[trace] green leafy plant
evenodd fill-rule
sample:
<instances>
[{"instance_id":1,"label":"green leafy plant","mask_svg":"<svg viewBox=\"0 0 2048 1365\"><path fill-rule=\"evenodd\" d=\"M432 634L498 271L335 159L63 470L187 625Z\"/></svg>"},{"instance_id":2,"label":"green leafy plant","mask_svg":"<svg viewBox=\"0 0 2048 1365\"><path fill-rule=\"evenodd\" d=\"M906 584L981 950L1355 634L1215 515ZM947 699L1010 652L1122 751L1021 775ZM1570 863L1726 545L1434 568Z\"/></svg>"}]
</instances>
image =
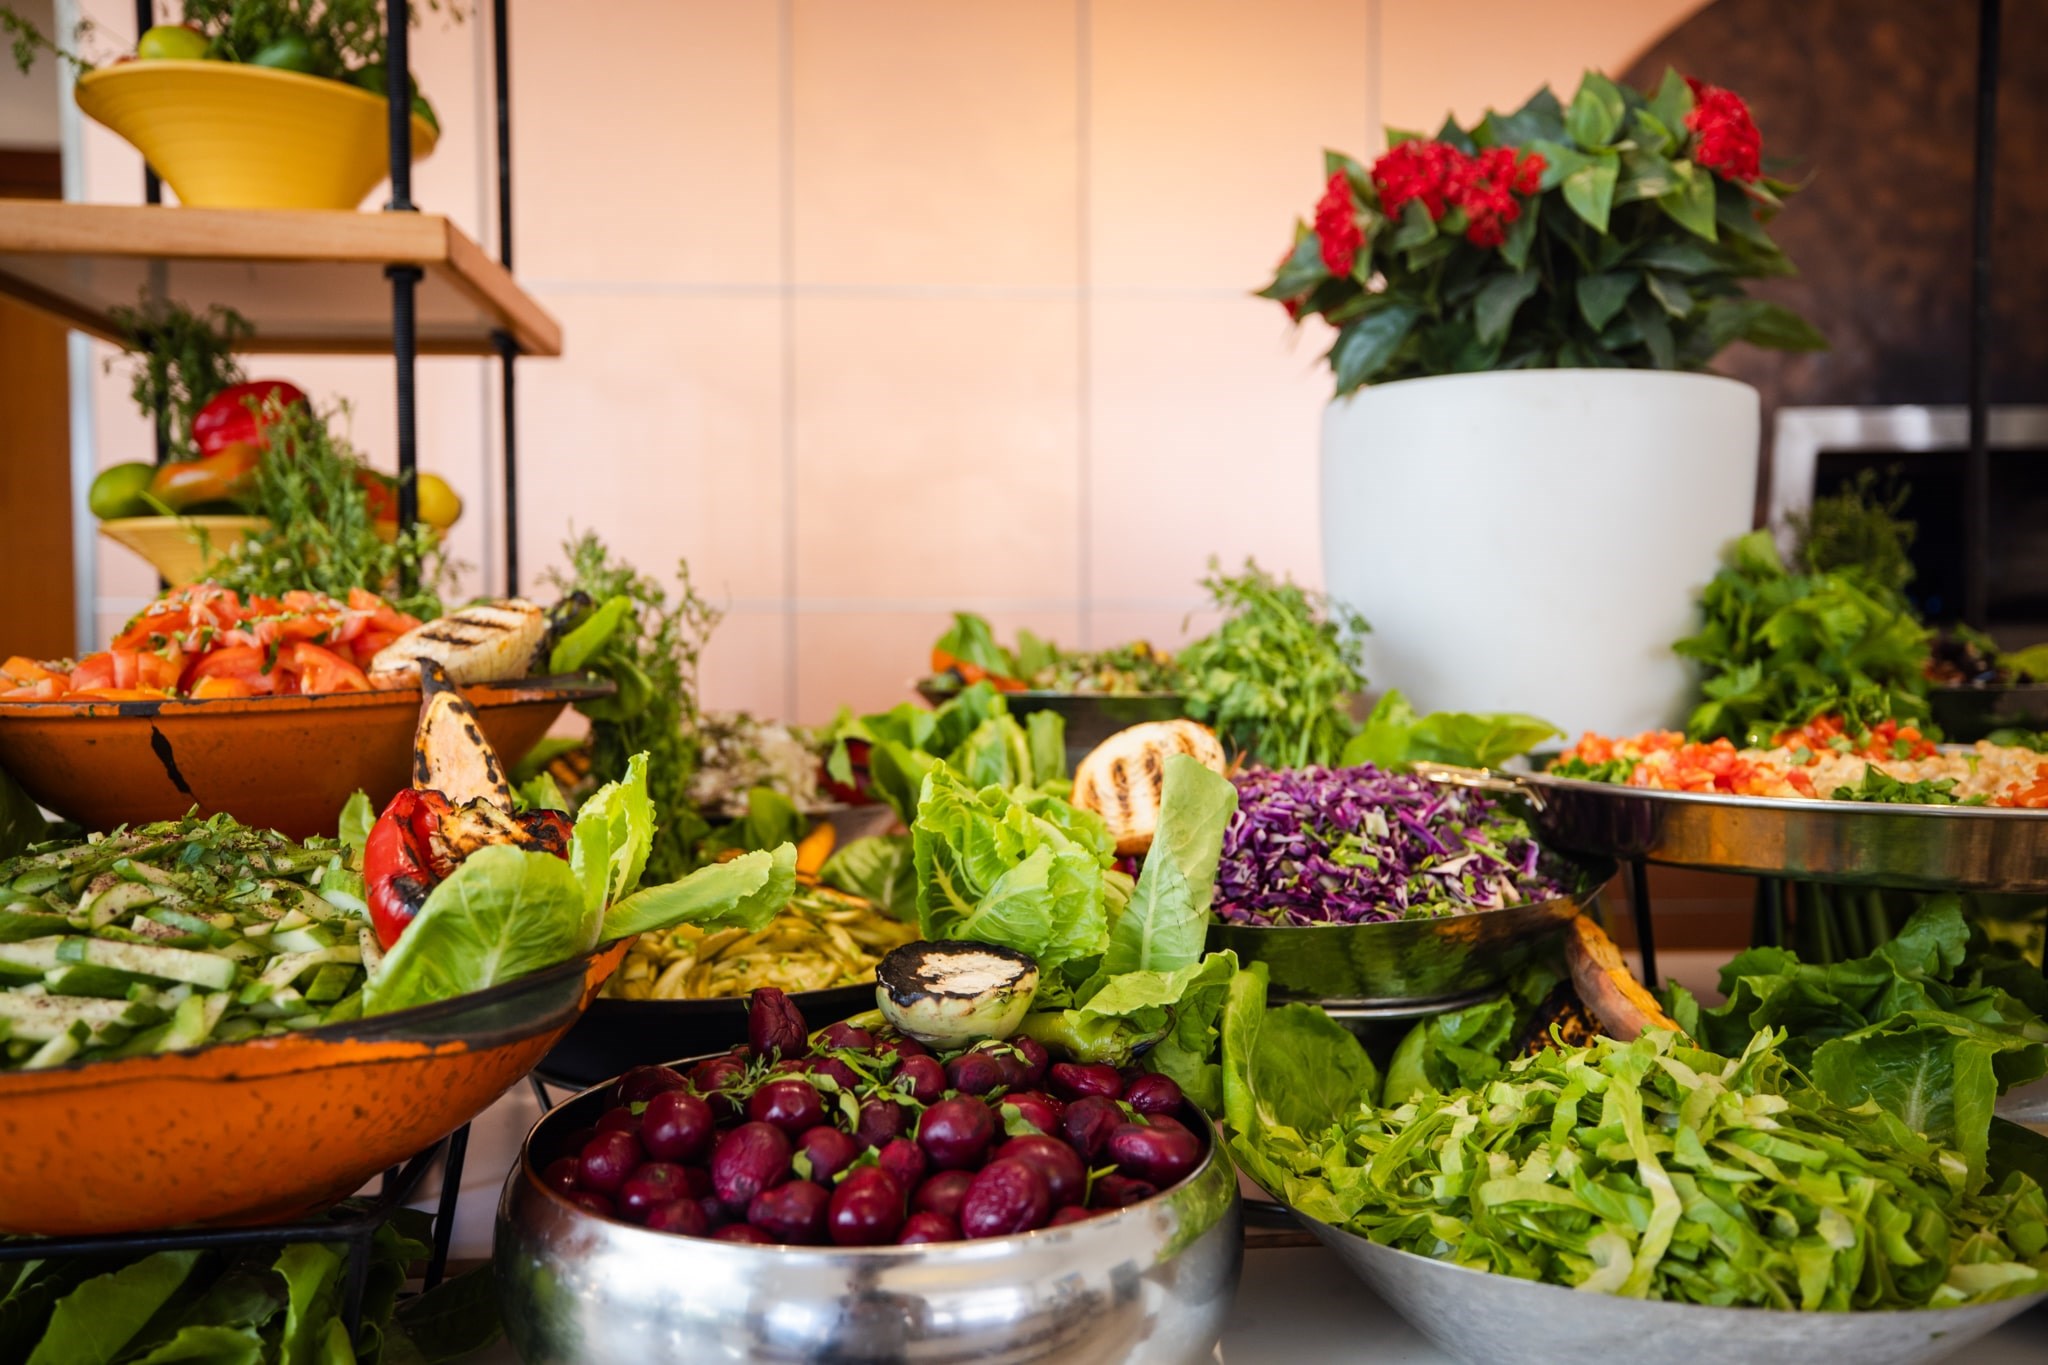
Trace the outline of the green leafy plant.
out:
<instances>
[{"instance_id":1,"label":"green leafy plant","mask_svg":"<svg viewBox=\"0 0 2048 1365\"><path fill-rule=\"evenodd\" d=\"M174 301L144 299L137 307L110 309L110 316L121 333L125 358L132 367L131 397L143 412L161 417L170 460L193 459L201 454L191 435L193 418L216 394L247 379L234 354L235 347L253 334L253 328L238 312L219 304L197 313Z\"/></svg>"},{"instance_id":2,"label":"green leafy plant","mask_svg":"<svg viewBox=\"0 0 2048 1365\"><path fill-rule=\"evenodd\" d=\"M1351 697L1364 688L1361 636L1370 629L1362 616L1321 593L1273 577L1248 558L1240 575L1223 575L1214 559L1202 584L1225 618L1213 632L1189 645L1180 657L1189 714L1209 724L1237 752L1276 768L1337 764L1358 725L1347 710Z\"/></svg>"},{"instance_id":3,"label":"green leafy plant","mask_svg":"<svg viewBox=\"0 0 2048 1365\"><path fill-rule=\"evenodd\" d=\"M1854 572L1878 589L1901 595L1916 574L1910 557L1918 526L1900 516L1910 496L1910 489L1900 482L1895 469L1882 480L1876 470L1864 469L1841 491L1815 499L1809 511L1789 518L1796 544L1793 560L1806 573Z\"/></svg>"},{"instance_id":4,"label":"green leafy plant","mask_svg":"<svg viewBox=\"0 0 2048 1365\"><path fill-rule=\"evenodd\" d=\"M674 881L695 866L696 849L709 827L689 802L689 785L698 763L698 663L721 613L695 591L687 563L679 560L675 594L612 553L593 532L565 541L566 570L550 571L547 580L566 595L581 594L595 605L595 627L578 639L573 631L549 660L551 673L587 669L616 683L615 695L577 704L578 711L590 720L591 777L598 782L623 780L634 754L648 755L648 780L656 827L641 881L648 886Z\"/></svg>"},{"instance_id":5,"label":"green leafy plant","mask_svg":"<svg viewBox=\"0 0 2048 1365\"><path fill-rule=\"evenodd\" d=\"M1295 320L1320 315L1339 330L1328 357L1340 396L1370 382L1482 370L1573 366L1698 370L1736 339L1778 349L1817 350L1826 344L1813 328L1784 307L1744 296L1743 281L1794 273L1765 226L1794 186L1763 176L1756 124L1738 95L1669 72L1647 97L1590 71L1567 107L1545 87L1513 114L1489 113L1469 130L1448 119L1435 137L1390 129L1390 150L1370 167L1338 152L1325 153L1326 192L1261 295L1281 302Z\"/></svg>"},{"instance_id":6,"label":"green leafy plant","mask_svg":"<svg viewBox=\"0 0 2048 1365\"><path fill-rule=\"evenodd\" d=\"M1436 712L1419 717L1401 692L1394 689L1378 702L1362 730L1346 744L1341 761L1347 766L1370 762L1384 768L1397 769L1416 762L1432 762L1493 769L1551 739L1564 738L1564 732L1541 718L1519 713L1472 713Z\"/></svg>"},{"instance_id":7,"label":"green leafy plant","mask_svg":"<svg viewBox=\"0 0 2048 1365\"><path fill-rule=\"evenodd\" d=\"M381 535L361 476L368 466L361 455L333 429L347 418L345 406L318 413L307 405L272 405L265 409L267 451L257 463L252 510L270 522L211 561L206 576L244 594L272 596L309 588L344 600L353 587L389 594L394 607L425 619L442 614L440 591L452 571L431 529L420 523L387 540Z\"/></svg>"},{"instance_id":8,"label":"green leafy plant","mask_svg":"<svg viewBox=\"0 0 2048 1365\"><path fill-rule=\"evenodd\" d=\"M1827 712L1845 712L1852 723L1869 724L1884 718L1917 719L1927 716L1925 669L1930 637L1900 593L1847 567L1813 574L1788 571L1768 531L1754 531L1731 543L1722 567L1701 594L1701 629L1672 646L1679 655L1701 662L1703 700L1688 719L1687 732L1694 739L1728 738L1768 745L1779 730Z\"/></svg>"}]
</instances>

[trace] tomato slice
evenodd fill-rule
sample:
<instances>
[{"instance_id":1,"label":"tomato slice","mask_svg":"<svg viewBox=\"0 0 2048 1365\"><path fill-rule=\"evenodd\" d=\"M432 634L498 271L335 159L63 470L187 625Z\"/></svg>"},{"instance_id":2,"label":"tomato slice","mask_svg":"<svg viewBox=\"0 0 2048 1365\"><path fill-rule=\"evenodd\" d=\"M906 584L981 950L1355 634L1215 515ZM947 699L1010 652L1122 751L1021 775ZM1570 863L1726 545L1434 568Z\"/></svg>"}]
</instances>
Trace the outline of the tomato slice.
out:
<instances>
[{"instance_id":1,"label":"tomato slice","mask_svg":"<svg viewBox=\"0 0 2048 1365\"><path fill-rule=\"evenodd\" d=\"M47 679L62 678L63 674L25 656L12 656L0 663L0 679L10 680L19 685L32 684Z\"/></svg>"},{"instance_id":2,"label":"tomato slice","mask_svg":"<svg viewBox=\"0 0 2048 1365\"><path fill-rule=\"evenodd\" d=\"M248 683L238 678L219 676L209 676L198 680L191 688L189 695L195 699L245 698L256 694Z\"/></svg>"},{"instance_id":3,"label":"tomato slice","mask_svg":"<svg viewBox=\"0 0 2048 1365\"><path fill-rule=\"evenodd\" d=\"M280 656L276 671L291 675L295 685L293 690L304 693L329 693L349 691L367 691L370 687L367 677L360 668L332 651L311 643L299 642L285 647Z\"/></svg>"},{"instance_id":4,"label":"tomato slice","mask_svg":"<svg viewBox=\"0 0 2048 1365\"><path fill-rule=\"evenodd\" d=\"M265 668L267 650L255 645L236 645L213 650L202 656L186 670L183 682L185 690L192 692L200 681L210 678L227 678L236 680L247 686L251 694L266 694L276 690L274 678Z\"/></svg>"}]
</instances>

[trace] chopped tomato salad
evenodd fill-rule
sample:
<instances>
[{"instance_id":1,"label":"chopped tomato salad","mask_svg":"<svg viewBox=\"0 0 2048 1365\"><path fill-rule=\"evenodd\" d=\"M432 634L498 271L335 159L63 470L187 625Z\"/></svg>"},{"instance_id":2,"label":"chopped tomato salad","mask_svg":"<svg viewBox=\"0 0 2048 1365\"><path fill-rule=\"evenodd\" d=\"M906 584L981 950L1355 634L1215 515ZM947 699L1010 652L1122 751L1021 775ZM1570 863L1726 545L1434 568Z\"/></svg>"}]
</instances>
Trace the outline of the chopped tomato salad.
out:
<instances>
[{"instance_id":1,"label":"chopped tomato salad","mask_svg":"<svg viewBox=\"0 0 2048 1365\"><path fill-rule=\"evenodd\" d=\"M421 623L367 590L352 589L345 603L317 592L293 591L278 598L248 597L208 583L168 592L128 622L108 648L75 661L35 661L17 656L0 663L0 700L161 700L183 696L198 699L368 690L372 685L365 669L383 647Z\"/></svg>"},{"instance_id":2,"label":"chopped tomato salad","mask_svg":"<svg viewBox=\"0 0 2048 1365\"><path fill-rule=\"evenodd\" d=\"M2028 749L1981 742L1969 749L1945 752L1913 726L1888 719L1856 732L1832 714L1777 733L1770 748L1738 748L1726 737L1709 742L1689 741L1678 731L1656 730L1621 739L1587 733L1552 765L1554 773L1650 789L1779 798L1831 798L1843 787L1857 788L1871 768L1900 783L1939 783L1950 798L1997 806L2048 809L2048 759Z\"/></svg>"}]
</instances>

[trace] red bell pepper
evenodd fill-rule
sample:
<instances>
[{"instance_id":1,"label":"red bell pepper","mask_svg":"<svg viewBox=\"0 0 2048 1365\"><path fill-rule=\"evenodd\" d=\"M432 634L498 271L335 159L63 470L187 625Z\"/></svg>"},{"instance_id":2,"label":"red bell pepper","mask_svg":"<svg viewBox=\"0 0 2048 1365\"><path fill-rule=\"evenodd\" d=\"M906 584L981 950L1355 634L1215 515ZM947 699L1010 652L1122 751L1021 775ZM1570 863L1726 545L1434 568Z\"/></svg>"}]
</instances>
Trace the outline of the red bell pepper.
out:
<instances>
[{"instance_id":1,"label":"red bell pepper","mask_svg":"<svg viewBox=\"0 0 2048 1365\"><path fill-rule=\"evenodd\" d=\"M168 463L158 467L150 482L149 494L175 512L208 503L238 500L251 490L261 452L259 445L245 443L223 445L198 459Z\"/></svg>"},{"instance_id":2,"label":"red bell pepper","mask_svg":"<svg viewBox=\"0 0 2048 1365\"><path fill-rule=\"evenodd\" d=\"M266 380L233 385L221 391L205 404L193 418L191 432L194 443L206 456L231 445L241 444L260 449L265 445L264 433L270 420L264 409L274 400L280 407L306 403L306 394L286 381Z\"/></svg>"},{"instance_id":3,"label":"red bell pepper","mask_svg":"<svg viewBox=\"0 0 2048 1365\"><path fill-rule=\"evenodd\" d=\"M383 948L391 948L423 907L434 886L453 873L470 850L483 843L509 843L566 858L572 826L560 811L536 810L509 816L481 801L459 808L437 791L406 788L394 797L374 824L365 844L364 870L371 921Z\"/></svg>"}]
</instances>

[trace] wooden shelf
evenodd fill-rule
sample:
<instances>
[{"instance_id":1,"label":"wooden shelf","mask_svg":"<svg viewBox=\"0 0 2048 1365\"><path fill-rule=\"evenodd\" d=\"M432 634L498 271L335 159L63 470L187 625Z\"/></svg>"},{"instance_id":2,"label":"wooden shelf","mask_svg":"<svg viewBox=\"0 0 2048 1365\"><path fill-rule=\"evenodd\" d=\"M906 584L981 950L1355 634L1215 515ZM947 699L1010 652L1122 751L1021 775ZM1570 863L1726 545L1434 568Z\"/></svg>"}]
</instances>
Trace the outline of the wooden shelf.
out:
<instances>
[{"instance_id":1,"label":"wooden shelf","mask_svg":"<svg viewBox=\"0 0 2048 1365\"><path fill-rule=\"evenodd\" d=\"M561 354L561 328L498 263L443 216L421 213L219 209L81 204L0 199L0 294L13 297L101 338L119 341L109 310L135 306L146 289L196 308L220 303L240 313L256 329L244 350L285 353L390 353L392 346L391 293L383 271L387 265L416 265L424 272L417 294L418 351L426 355L491 355L493 330L510 333L525 355L549 357Z\"/></svg>"}]
</instances>

